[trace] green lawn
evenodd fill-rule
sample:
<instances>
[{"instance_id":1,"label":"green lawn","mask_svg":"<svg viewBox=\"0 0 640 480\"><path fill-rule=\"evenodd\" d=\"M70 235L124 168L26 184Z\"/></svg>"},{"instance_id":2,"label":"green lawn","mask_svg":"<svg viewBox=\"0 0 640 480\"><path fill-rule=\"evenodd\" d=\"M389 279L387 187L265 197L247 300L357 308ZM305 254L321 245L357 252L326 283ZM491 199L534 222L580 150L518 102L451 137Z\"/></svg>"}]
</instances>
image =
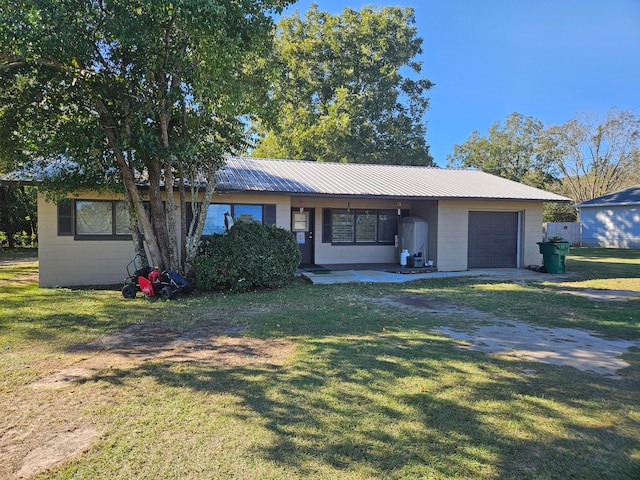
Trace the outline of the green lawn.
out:
<instances>
[{"instance_id":1,"label":"green lawn","mask_svg":"<svg viewBox=\"0 0 640 480\"><path fill-rule=\"evenodd\" d=\"M604 288L640 291L640 250L571 249L566 270L574 275L565 282L500 283L482 278L427 280L398 285L311 285L301 282L277 291L238 295L190 295L165 303L143 298L124 300L116 290L40 289L28 282L16 281L38 267L35 262L0 268L0 478L19 468L19 459L2 460L19 440L37 434L48 441L43 425L66 430L92 423L101 435L85 453L37 477L61 479L163 478L324 479L464 478L475 479L640 479L640 348L633 348L624 358L630 365L615 379L561 367L456 348L458 341L433 331L436 326L468 327L473 318L405 310L361 300L405 293L474 308L499 317L554 327L587 328L603 336L640 341L640 299L602 303L557 292L569 288ZM245 341L284 342L295 346L295 354L280 364L179 362L163 359L150 360L132 368L106 367L90 378L60 389L33 389L29 384L89 356L78 346L135 323L183 332L205 323L227 322L247 328L240 334Z\"/></svg>"}]
</instances>

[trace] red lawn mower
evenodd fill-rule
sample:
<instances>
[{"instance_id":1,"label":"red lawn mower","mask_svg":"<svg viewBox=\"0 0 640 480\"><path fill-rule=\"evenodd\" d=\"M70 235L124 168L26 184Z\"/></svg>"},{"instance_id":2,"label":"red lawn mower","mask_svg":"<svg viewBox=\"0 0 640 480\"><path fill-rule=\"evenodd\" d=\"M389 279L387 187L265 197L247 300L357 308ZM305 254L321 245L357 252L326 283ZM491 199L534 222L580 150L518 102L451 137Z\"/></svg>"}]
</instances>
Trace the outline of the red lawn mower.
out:
<instances>
[{"instance_id":1,"label":"red lawn mower","mask_svg":"<svg viewBox=\"0 0 640 480\"><path fill-rule=\"evenodd\" d=\"M138 290L147 296L155 296L159 295L163 300L169 300L173 298L176 293L188 293L192 290L192 286L188 281L178 274L173 272L161 272L157 267L153 269L146 264L146 259L138 253L127 266L127 276L124 281L124 285L122 289L122 294L124 298L135 298Z\"/></svg>"}]
</instances>

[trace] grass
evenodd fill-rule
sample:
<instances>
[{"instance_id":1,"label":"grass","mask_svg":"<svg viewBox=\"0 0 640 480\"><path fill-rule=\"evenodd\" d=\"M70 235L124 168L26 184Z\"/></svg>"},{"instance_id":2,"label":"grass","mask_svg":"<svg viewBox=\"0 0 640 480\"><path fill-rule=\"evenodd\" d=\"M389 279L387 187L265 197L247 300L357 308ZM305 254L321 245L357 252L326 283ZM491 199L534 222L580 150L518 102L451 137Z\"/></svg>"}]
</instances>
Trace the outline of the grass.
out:
<instances>
[{"instance_id":1,"label":"grass","mask_svg":"<svg viewBox=\"0 0 640 480\"><path fill-rule=\"evenodd\" d=\"M623 357L632 365L622 371L618 380L561 367L458 349L456 341L432 330L443 324L462 328L477 320L399 309L362 301L362 298L410 293L464 305L498 316L550 326L587 328L605 336L640 341L640 301L596 302L558 292L573 288L609 288L639 291L640 250L571 249L566 270L575 274L566 282L518 284L476 278L421 281L400 285L309 285L298 281L287 289L239 295L194 295L166 303L144 299L125 300L114 290L43 289L10 280L37 268L35 263L0 267L0 372L0 407L7 417L1 425L38 420L54 422L43 413L59 405L58 421L65 418L64 404L74 407L67 422L93 422L103 434L92 448L80 458L41 474L38 478L226 478L289 479L458 478L491 479L531 478L632 479L640 477L640 349L634 348ZM196 323L222 318L247 327L244 336L294 342L298 349L290 362L279 366L218 365L154 360L132 369L107 369L70 389L30 391L27 384L82 357L74 347L134 323L160 324L175 330L187 330ZM18 416L21 401L31 406Z\"/></svg>"}]
</instances>

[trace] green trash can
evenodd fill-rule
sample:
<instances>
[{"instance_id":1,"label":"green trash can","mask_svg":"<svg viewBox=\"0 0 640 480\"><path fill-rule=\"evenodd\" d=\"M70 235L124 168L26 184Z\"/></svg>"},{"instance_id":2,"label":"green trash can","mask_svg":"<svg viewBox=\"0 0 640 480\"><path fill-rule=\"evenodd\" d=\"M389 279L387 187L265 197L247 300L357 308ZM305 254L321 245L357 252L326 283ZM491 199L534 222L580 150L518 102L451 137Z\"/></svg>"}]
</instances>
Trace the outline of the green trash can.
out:
<instances>
[{"instance_id":1,"label":"green trash can","mask_svg":"<svg viewBox=\"0 0 640 480\"><path fill-rule=\"evenodd\" d=\"M567 241L560 241L558 242L538 242L540 252L543 256L543 265L547 273L556 274L563 274L566 270L566 256L569 252L570 243Z\"/></svg>"}]
</instances>

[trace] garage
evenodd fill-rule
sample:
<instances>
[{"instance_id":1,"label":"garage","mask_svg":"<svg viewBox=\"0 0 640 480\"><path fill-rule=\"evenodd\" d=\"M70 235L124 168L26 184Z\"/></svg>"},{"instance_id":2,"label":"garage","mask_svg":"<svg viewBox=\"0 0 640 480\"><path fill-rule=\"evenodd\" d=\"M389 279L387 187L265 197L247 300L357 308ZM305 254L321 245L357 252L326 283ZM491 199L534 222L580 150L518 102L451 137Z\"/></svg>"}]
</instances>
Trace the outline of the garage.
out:
<instances>
[{"instance_id":1,"label":"garage","mask_svg":"<svg viewBox=\"0 0 640 480\"><path fill-rule=\"evenodd\" d=\"M469 216L468 239L468 268L518 268L518 212L484 212L470 211Z\"/></svg>"}]
</instances>

